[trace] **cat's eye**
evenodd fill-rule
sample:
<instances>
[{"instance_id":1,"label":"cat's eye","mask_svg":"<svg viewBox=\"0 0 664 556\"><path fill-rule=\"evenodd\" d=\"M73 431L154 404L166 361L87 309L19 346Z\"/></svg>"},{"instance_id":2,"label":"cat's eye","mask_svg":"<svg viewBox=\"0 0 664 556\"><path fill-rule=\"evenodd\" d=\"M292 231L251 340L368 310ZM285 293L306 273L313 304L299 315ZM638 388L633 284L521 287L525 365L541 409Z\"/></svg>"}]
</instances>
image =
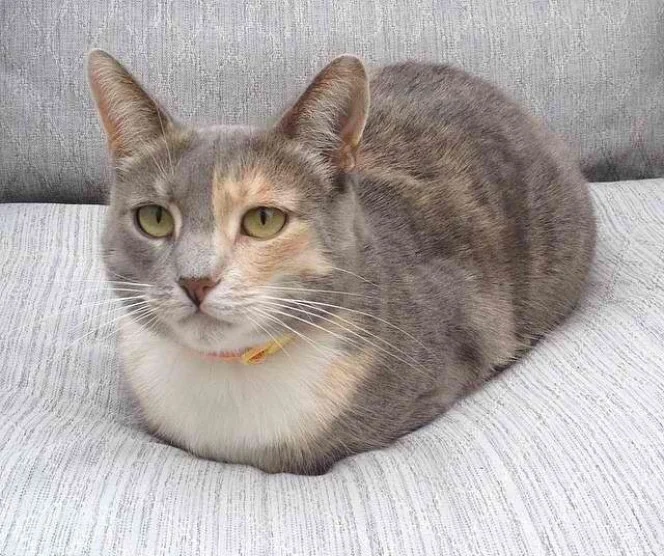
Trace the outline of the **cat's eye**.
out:
<instances>
[{"instance_id":1,"label":"cat's eye","mask_svg":"<svg viewBox=\"0 0 664 556\"><path fill-rule=\"evenodd\" d=\"M286 213L276 208L268 207L257 207L248 211L244 216L242 220L242 231L247 235L257 239L268 239L277 235L283 228L287 221Z\"/></svg>"},{"instance_id":2,"label":"cat's eye","mask_svg":"<svg viewBox=\"0 0 664 556\"><path fill-rule=\"evenodd\" d=\"M141 230L149 236L156 238L162 238L172 234L175 226L173 218L170 212L166 209L158 205L146 205L139 208L136 213L136 220Z\"/></svg>"}]
</instances>

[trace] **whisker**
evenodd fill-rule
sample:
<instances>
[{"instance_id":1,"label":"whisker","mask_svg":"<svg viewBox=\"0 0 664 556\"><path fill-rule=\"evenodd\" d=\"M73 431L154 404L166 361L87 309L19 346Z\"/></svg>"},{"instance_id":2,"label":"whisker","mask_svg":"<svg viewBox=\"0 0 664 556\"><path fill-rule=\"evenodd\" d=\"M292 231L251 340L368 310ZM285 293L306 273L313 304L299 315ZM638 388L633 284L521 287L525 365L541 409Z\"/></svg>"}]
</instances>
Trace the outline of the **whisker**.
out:
<instances>
[{"instance_id":1,"label":"whisker","mask_svg":"<svg viewBox=\"0 0 664 556\"><path fill-rule=\"evenodd\" d=\"M111 323L105 323L79 338L78 338L73 342L64 347L63 350L67 350L69 349L89 335L98 331L106 325ZM62 353L57 350L55 354L44 361L42 361L42 365L46 366L53 362L55 359L59 359L62 357ZM120 318L116 319L116 322L120 322L121 317L126 317L131 315L133 313L124 313ZM106 336L102 339L108 338L110 336ZM114 332L115 330L111 331Z\"/></svg>"},{"instance_id":2,"label":"whisker","mask_svg":"<svg viewBox=\"0 0 664 556\"><path fill-rule=\"evenodd\" d=\"M126 312L121 315L120 316L109 321L107 321L96 327L82 336L78 338L63 348L66 350L70 349L73 346L89 336L98 332L103 328L111 325L123 319L131 316L135 316L135 313L130 312ZM142 314L140 308L138 314ZM146 307L141 310L145 311Z\"/></svg>"},{"instance_id":3,"label":"whisker","mask_svg":"<svg viewBox=\"0 0 664 556\"><path fill-rule=\"evenodd\" d=\"M417 338L405 330L382 318L366 312L337 305L321 302L305 300L282 298L267 296L262 296L266 299L269 299L277 301L283 301L299 303L303 303L308 305L329 307L338 309L361 315L374 319L389 326L405 335L416 342L422 347L428 351L431 350Z\"/></svg>"},{"instance_id":4,"label":"whisker","mask_svg":"<svg viewBox=\"0 0 664 556\"><path fill-rule=\"evenodd\" d=\"M283 345L282 345L270 331L262 325L254 318L247 312L245 311L245 315L254 326L260 328L264 332L276 343L279 348L283 351L290 357L290 355Z\"/></svg>"},{"instance_id":5,"label":"whisker","mask_svg":"<svg viewBox=\"0 0 664 556\"><path fill-rule=\"evenodd\" d=\"M350 271L338 267L330 266L331 269L348 274L376 287L379 287L375 283L360 275Z\"/></svg>"},{"instance_id":6,"label":"whisker","mask_svg":"<svg viewBox=\"0 0 664 556\"><path fill-rule=\"evenodd\" d=\"M145 283L139 282L133 279L129 278L113 273L116 278L120 278L119 280L115 280L108 278L105 279L106 282L111 284L124 285L138 286L147 287L153 287L154 285L149 283Z\"/></svg>"},{"instance_id":7,"label":"whisker","mask_svg":"<svg viewBox=\"0 0 664 556\"><path fill-rule=\"evenodd\" d=\"M419 370L423 370L423 368L416 359L401 350L398 351L413 362L409 362L401 358L377 344L369 340L358 333L339 324L328 318L308 312L304 310L291 307L285 307L295 311L303 312L307 314L330 322L336 326L355 336L384 353L410 366ZM337 334L325 328L314 323L285 312L274 310L278 313L303 322L320 329L344 341L348 341L348 338ZM284 306L280 305L283 309Z\"/></svg>"},{"instance_id":8,"label":"whisker","mask_svg":"<svg viewBox=\"0 0 664 556\"><path fill-rule=\"evenodd\" d=\"M330 315L352 326L366 334L378 340L387 345L392 347L392 343L369 331L355 323L347 319L345 319L336 313L317 307L305 305L301 302L294 302L300 307L304 306L310 309L321 312L325 314ZM264 302L273 305L279 306L283 308L290 309L305 313L310 315L330 322L339 325L334 320L323 316L317 313L312 313L306 309L291 307L293 306L282 303L270 302ZM398 350L406 356L409 355L401 350Z\"/></svg>"},{"instance_id":9,"label":"whisker","mask_svg":"<svg viewBox=\"0 0 664 556\"><path fill-rule=\"evenodd\" d=\"M106 272L107 274L121 279L121 280L133 282L135 281L135 279L111 270L107 269Z\"/></svg>"},{"instance_id":10,"label":"whisker","mask_svg":"<svg viewBox=\"0 0 664 556\"><path fill-rule=\"evenodd\" d=\"M264 289L271 289L289 291L307 292L316 293L327 293L332 294L354 296L356 297L373 298L375 299L378 296L372 295L366 295L353 292L348 292L331 290L319 289L312 289L296 287L278 286L269 286L260 286Z\"/></svg>"},{"instance_id":11,"label":"whisker","mask_svg":"<svg viewBox=\"0 0 664 556\"><path fill-rule=\"evenodd\" d=\"M273 321L290 331L311 345L315 349L325 356L333 355L333 352L322 347L305 335L294 329L282 321L282 320L268 312L254 307L251 310L256 312L260 315Z\"/></svg>"},{"instance_id":12,"label":"whisker","mask_svg":"<svg viewBox=\"0 0 664 556\"><path fill-rule=\"evenodd\" d=\"M154 287L150 284L146 284L135 282L130 282L111 280L101 278L99 279L80 279L58 280L52 280L47 283L54 284L64 283L66 284L83 283L100 284L105 285L110 284L114 284L128 286L144 287L145 288Z\"/></svg>"},{"instance_id":13,"label":"whisker","mask_svg":"<svg viewBox=\"0 0 664 556\"><path fill-rule=\"evenodd\" d=\"M142 283L125 281L105 280L104 282L107 284L117 286L130 286L140 288L150 288L154 286L151 284L146 284Z\"/></svg>"},{"instance_id":14,"label":"whisker","mask_svg":"<svg viewBox=\"0 0 664 556\"><path fill-rule=\"evenodd\" d=\"M5 334L9 335L34 326L35 325L44 323L83 309L89 309L105 305L121 304L123 300L130 300L143 298L141 296L129 297L121 299L117 298L109 299L102 301L79 304L73 307L61 310L54 314L53 313L15 328L8 330Z\"/></svg>"},{"instance_id":15,"label":"whisker","mask_svg":"<svg viewBox=\"0 0 664 556\"><path fill-rule=\"evenodd\" d=\"M121 321L123 321L131 316L136 316L131 313L124 313L112 321L106 322L78 338L63 348L67 350L91 335L97 333L104 328L113 324L117 323L117 325L125 324ZM100 342L102 342L109 338L118 331L119 328L115 327L111 327L111 329L109 333L100 338ZM139 317L144 315L141 313Z\"/></svg>"},{"instance_id":16,"label":"whisker","mask_svg":"<svg viewBox=\"0 0 664 556\"><path fill-rule=\"evenodd\" d=\"M105 296L110 296L119 292L141 294L145 294L149 291L145 288L133 288L122 286L115 286L111 289L94 287L86 287L79 290L75 290L62 292L64 294L68 294L78 299L85 294L87 295L97 293L103 294ZM59 299L67 299L66 295Z\"/></svg>"},{"instance_id":17,"label":"whisker","mask_svg":"<svg viewBox=\"0 0 664 556\"><path fill-rule=\"evenodd\" d=\"M333 336L334 337L343 341L349 341L348 339L341 335L331 331L309 320L298 317L292 314L274 309L264 308L271 314L280 314L299 321L314 327Z\"/></svg>"},{"instance_id":18,"label":"whisker","mask_svg":"<svg viewBox=\"0 0 664 556\"><path fill-rule=\"evenodd\" d=\"M159 316L156 313L151 315L151 310L133 313L135 317L134 323L138 325L140 330L144 331L148 331L148 326L157 321ZM128 325L129 321L118 321L118 325L116 328L112 329L110 333L101 338L101 342L109 338L119 331L124 326Z\"/></svg>"},{"instance_id":19,"label":"whisker","mask_svg":"<svg viewBox=\"0 0 664 556\"><path fill-rule=\"evenodd\" d=\"M119 306L118 309L129 309L135 307L147 306L150 303L146 300L143 300L141 296L138 296L138 299L142 299L142 300L132 304ZM87 319L71 328L67 332L69 333L82 327L87 323L92 321L99 317L98 315L94 315Z\"/></svg>"},{"instance_id":20,"label":"whisker","mask_svg":"<svg viewBox=\"0 0 664 556\"><path fill-rule=\"evenodd\" d=\"M113 292L121 292L138 293L145 294L147 290L143 289L144 290L131 288L122 287L113 287Z\"/></svg>"}]
</instances>

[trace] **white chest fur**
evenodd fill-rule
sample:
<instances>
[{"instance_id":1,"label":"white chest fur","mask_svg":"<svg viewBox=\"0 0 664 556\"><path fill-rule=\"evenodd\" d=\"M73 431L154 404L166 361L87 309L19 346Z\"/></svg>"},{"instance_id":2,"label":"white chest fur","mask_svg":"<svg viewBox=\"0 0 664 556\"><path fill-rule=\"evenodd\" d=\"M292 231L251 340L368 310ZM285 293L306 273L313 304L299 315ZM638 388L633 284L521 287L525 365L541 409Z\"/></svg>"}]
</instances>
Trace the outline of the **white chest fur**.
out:
<instances>
[{"instance_id":1,"label":"white chest fur","mask_svg":"<svg viewBox=\"0 0 664 556\"><path fill-rule=\"evenodd\" d=\"M139 400L147 420L157 432L195 453L223 461L254 463L263 449L281 443L296 444L313 435L343 409L354 382L353 378L339 381L334 362L342 357L329 334L319 338L314 333L309 336L319 349L303 341L288 343L287 351L274 354L260 365L208 361L171 341L133 325L126 328L121 339L121 348L128 380Z\"/></svg>"}]
</instances>

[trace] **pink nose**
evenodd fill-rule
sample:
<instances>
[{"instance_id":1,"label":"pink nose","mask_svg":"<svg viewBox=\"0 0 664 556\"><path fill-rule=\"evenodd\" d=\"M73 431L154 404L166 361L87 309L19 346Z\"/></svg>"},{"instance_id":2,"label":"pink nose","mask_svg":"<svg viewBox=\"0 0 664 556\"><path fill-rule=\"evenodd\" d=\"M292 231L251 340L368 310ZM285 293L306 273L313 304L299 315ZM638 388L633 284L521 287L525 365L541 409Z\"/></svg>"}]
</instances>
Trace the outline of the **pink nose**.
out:
<instances>
[{"instance_id":1,"label":"pink nose","mask_svg":"<svg viewBox=\"0 0 664 556\"><path fill-rule=\"evenodd\" d=\"M219 280L214 280L206 277L204 278L181 278L178 283L183 289L189 298L199 307L207 295L219 282Z\"/></svg>"}]
</instances>

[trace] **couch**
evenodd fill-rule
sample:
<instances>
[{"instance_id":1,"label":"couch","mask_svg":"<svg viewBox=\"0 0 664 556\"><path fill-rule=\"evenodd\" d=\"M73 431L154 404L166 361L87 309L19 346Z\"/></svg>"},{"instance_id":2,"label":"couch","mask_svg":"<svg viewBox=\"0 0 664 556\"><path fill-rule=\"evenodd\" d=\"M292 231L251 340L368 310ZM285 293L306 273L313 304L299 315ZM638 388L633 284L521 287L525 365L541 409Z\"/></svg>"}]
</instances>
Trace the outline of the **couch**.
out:
<instances>
[{"instance_id":1,"label":"couch","mask_svg":"<svg viewBox=\"0 0 664 556\"><path fill-rule=\"evenodd\" d=\"M664 555L664 5L658 0L489 0L474 3L449 0L381 0L202 2L37 0L0 4L0 520L0 555L372 555ZM146 433L122 379L116 351L117 314L103 280L98 247L109 180L102 135L84 82L84 53L94 46L105 48L127 63L168 106L188 120L257 125L267 123L331 56L347 51L362 55L370 65L410 58L456 63L499 84L568 140L590 182L598 220L598 247L586 294L572 316L520 361L434 422L384 449L347 458L323 476L267 475L253 468L201 460Z\"/></svg>"}]
</instances>

